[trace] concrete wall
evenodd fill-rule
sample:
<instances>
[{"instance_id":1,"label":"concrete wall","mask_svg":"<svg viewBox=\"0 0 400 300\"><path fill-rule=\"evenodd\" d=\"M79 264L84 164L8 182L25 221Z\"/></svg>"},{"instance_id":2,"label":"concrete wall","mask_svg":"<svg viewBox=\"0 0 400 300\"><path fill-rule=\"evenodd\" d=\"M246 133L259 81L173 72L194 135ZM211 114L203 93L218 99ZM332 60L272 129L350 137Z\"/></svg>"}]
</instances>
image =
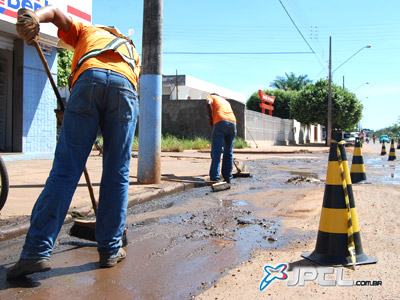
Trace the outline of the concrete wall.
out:
<instances>
[{"instance_id":1,"label":"concrete wall","mask_svg":"<svg viewBox=\"0 0 400 300\"><path fill-rule=\"evenodd\" d=\"M246 134L245 140L252 146L260 147L261 146L280 145L295 144L304 144L312 142L322 142L322 126L307 125L299 123L298 121L290 119L283 119L271 116L250 110L246 110Z\"/></svg>"},{"instance_id":2,"label":"concrete wall","mask_svg":"<svg viewBox=\"0 0 400 300\"><path fill-rule=\"evenodd\" d=\"M178 136L190 138L199 137L210 139L212 132L212 128L210 127L206 118L207 112L205 99L201 99L199 100L163 100L162 107L162 134L171 133ZM231 105L237 119L237 136L245 139L245 105L243 103L228 99Z\"/></svg>"},{"instance_id":3,"label":"concrete wall","mask_svg":"<svg viewBox=\"0 0 400 300\"><path fill-rule=\"evenodd\" d=\"M302 144L322 141L322 128L320 125L316 126L306 125L300 123L295 120L278 118L257 112L245 109L244 103L232 100L228 100L231 104L233 110L237 119L237 126L238 136L244 139L253 147L257 147L273 145ZM162 109L162 132L189 138L200 137L209 139L212 133L212 129L205 118L206 112L205 98L200 100L163 100Z\"/></svg>"},{"instance_id":4,"label":"concrete wall","mask_svg":"<svg viewBox=\"0 0 400 300\"><path fill-rule=\"evenodd\" d=\"M271 116L250 110L246 110L245 116L246 120L246 133L245 138L248 143L253 146L259 146L279 145L294 144L295 142L293 127L293 120L286 119L282 119L277 117Z\"/></svg>"}]
</instances>

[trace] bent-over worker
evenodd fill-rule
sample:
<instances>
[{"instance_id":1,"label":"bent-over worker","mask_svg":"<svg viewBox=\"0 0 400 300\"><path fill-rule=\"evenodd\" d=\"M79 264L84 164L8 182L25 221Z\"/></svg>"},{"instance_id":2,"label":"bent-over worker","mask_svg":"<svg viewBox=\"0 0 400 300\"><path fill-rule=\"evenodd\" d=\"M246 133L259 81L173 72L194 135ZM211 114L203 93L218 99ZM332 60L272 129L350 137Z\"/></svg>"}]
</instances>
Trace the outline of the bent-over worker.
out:
<instances>
[{"instance_id":1,"label":"bent-over worker","mask_svg":"<svg viewBox=\"0 0 400 300\"><path fill-rule=\"evenodd\" d=\"M206 100L207 113L210 126L213 127L212 135L211 156L212 160L209 173L210 180L215 181L220 181L220 163L222 151L223 151L222 170L222 176L225 182L230 183L232 179L233 159L233 149L234 139L236 135L236 118L229 102L222 97L216 94L211 94Z\"/></svg>"},{"instance_id":2,"label":"bent-over worker","mask_svg":"<svg viewBox=\"0 0 400 300\"><path fill-rule=\"evenodd\" d=\"M139 74L139 57L131 41L112 28L104 28L85 25L73 19L55 6L49 5L34 11L23 9L18 10L17 31L29 46L39 39L39 24L51 22L58 27L58 38L75 49L72 64L72 89L63 117L63 122L55 153L53 165L45 186L33 208L30 225L19 261L7 271L7 280L51 269L50 257L56 239L62 226L78 183L95 140L99 126L103 135L103 165L98 208L96 219L96 238L98 243L99 261L100 267L112 267L125 258L126 254L122 248L122 240L126 216L129 181L129 168L133 138L138 115L137 83ZM102 49L95 55L82 59L90 51ZM121 46L116 47L114 42L118 42L117 37L122 38Z\"/></svg>"}]
</instances>

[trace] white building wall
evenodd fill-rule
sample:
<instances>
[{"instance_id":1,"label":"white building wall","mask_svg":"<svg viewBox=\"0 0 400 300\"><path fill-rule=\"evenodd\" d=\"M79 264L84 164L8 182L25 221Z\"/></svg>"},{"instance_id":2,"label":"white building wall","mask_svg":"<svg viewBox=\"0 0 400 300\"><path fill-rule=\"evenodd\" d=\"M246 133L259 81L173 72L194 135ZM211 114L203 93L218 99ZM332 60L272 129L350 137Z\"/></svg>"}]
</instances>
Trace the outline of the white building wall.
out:
<instances>
[{"instance_id":1,"label":"white building wall","mask_svg":"<svg viewBox=\"0 0 400 300\"><path fill-rule=\"evenodd\" d=\"M233 99L240 102L245 103L247 100L246 96L242 94L233 91L193 77L188 75L179 75L177 76L171 75L167 76L164 76L165 82L163 78L163 95L171 100L200 99L204 99L212 93L216 93L224 97L229 99Z\"/></svg>"},{"instance_id":2,"label":"white building wall","mask_svg":"<svg viewBox=\"0 0 400 300\"><path fill-rule=\"evenodd\" d=\"M56 145L56 120L54 110L57 106L57 101L52 87L37 53L34 47L28 46L24 42L23 91L22 151L25 153L53 153ZM46 5L51 4L55 5L67 13L74 19L83 23L90 24L92 20L92 0L87 0L83 1L79 0L0 0L0 25L1 29L0 38L0 47L14 52L14 39L19 37L16 32L15 25L18 9L22 8L26 8L34 10ZM57 81L57 28L53 24L49 23L40 25L40 42L45 43L50 49L45 57L50 68L55 82Z\"/></svg>"},{"instance_id":3,"label":"white building wall","mask_svg":"<svg viewBox=\"0 0 400 300\"><path fill-rule=\"evenodd\" d=\"M56 145L56 119L54 111L57 107L57 102L56 97L39 58L35 48L25 45L24 52L25 59L24 74L24 84L23 88L24 92L23 101L23 153L53 153ZM47 62L56 81L57 79L57 52L52 50L52 56L46 56Z\"/></svg>"}]
</instances>

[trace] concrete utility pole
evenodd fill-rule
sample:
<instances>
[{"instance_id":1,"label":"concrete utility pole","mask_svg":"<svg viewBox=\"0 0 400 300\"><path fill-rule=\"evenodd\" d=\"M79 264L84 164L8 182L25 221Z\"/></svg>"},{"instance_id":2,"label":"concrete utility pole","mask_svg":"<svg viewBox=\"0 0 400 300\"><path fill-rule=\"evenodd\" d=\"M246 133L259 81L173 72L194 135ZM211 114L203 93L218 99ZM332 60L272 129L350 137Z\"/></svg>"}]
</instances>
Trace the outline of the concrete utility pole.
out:
<instances>
[{"instance_id":1,"label":"concrete utility pole","mask_svg":"<svg viewBox=\"0 0 400 300\"><path fill-rule=\"evenodd\" d=\"M138 182L151 184L160 183L161 179L161 118L162 96L162 30L163 0L144 0L143 21L142 54L142 68L140 80L140 106L139 129L138 173Z\"/></svg>"},{"instance_id":2,"label":"concrete utility pole","mask_svg":"<svg viewBox=\"0 0 400 300\"><path fill-rule=\"evenodd\" d=\"M332 93L331 86L332 82L331 61L331 37L329 37L329 69L328 88L328 108L327 127L327 146L330 146L331 141L332 121Z\"/></svg>"},{"instance_id":3,"label":"concrete utility pole","mask_svg":"<svg viewBox=\"0 0 400 300\"><path fill-rule=\"evenodd\" d=\"M331 44L331 35L329 38L329 77L328 82L329 80L328 91L328 107L327 128L327 144L329 147L331 142L332 120L332 76L336 70L340 68L342 66L357 54L365 48L369 48L373 47L369 44L363 47L356 52L351 56L335 69L332 71ZM344 87L344 75L343 77L343 89Z\"/></svg>"}]
</instances>

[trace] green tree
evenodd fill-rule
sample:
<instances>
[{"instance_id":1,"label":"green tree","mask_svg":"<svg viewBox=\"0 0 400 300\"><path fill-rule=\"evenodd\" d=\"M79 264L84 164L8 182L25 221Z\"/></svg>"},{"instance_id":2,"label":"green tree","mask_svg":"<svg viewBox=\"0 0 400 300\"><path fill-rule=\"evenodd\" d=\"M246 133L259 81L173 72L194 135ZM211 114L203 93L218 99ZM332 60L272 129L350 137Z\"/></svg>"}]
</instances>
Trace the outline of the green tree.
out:
<instances>
[{"instance_id":1,"label":"green tree","mask_svg":"<svg viewBox=\"0 0 400 300\"><path fill-rule=\"evenodd\" d=\"M320 80L314 84L310 84L303 88L295 98L289 103L293 118L302 123L309 124L327 124L327 110L328 88L328 80ZM351 93L337 85L332 84L332 128L339 128L343 130L347 130L353 128L361 120L362 114L362 105L353 93Z\"/></svg>"},{"instance_id":2,"label":"green tree","mask_svg":"<svg viewBox=\"0 0 400 300\"><path fill-rule=\"evenodd\" d=\"M68 78L71 72L71 65L73 54L73 52L69 50L60 50L58 51L57 72L57 85L60 87L64 87L68 86Z\"/></svg>"},{"instance_id":3,"label":"green tree","mask_svg":"<svg viewBox=\"0 0 400 300\"><path fill-rule=\"evenodd\" d=\"M285 73L286 77L278 76L276 78L270 85L272 87L286 91L292 90L293 91L298 91L300 90L308 84L312 82L309 78L308 80L308 75L304 75L296 76L293 72L289 73L291 74Z\"/></svg>"},{"instance_id":4,"label":"green tree","mask_svg":"<svg viewBox=\"0 0 400 300\"><path fill-rule=\"evenodd\" d=\"M268 95L276 97L273 105L274 109L272 115L280 118L287 119L291 118L290 106L289 105L290 101L297 96L298 92L296 91L286 91L278 89L274 90L264 90L263 92ZM255 92L247 101L246 105L247 109L256 111L261 112L260 104L261 102L258 92Z\"/></svg>"},{"instance_id":5,"label":"green tree","mask_svg":"<svg viewBox=\"0 0 400 300\"><path fill-rule=\"evenodd\" d=\"M400 136L400 127L398 124L394 124L394 125L381 129L375 131L375 134L378 136L385 134L390 136L394 138L398 138L396 137Z\"/></svg>"}]
</instances>

